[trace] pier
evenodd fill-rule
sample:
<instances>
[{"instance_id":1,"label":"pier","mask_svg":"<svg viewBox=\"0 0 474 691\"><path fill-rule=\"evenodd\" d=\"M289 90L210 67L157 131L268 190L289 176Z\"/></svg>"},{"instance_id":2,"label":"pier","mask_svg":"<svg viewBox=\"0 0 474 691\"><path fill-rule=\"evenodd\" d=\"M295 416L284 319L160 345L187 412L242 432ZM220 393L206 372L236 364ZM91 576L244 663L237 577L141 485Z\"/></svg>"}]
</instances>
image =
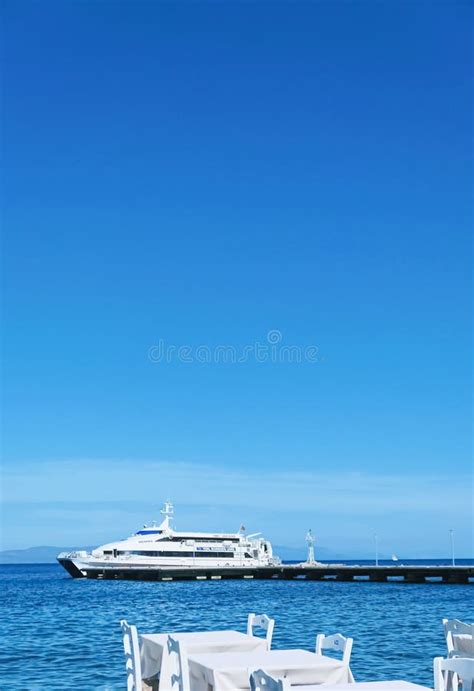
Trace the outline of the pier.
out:
<instances>
[{"instance_id":1,"label":"pier","mask_svg":"<svg viewBox=\"0 0 474 691\"><path fill-rule=\"evenodd\" d=\"M346 565L342 564L326 565L283 564L278 566L217 568L180 567L160 568L155 567L120 566L94 568L88 567L79 572L73 564L63 564L73 577L84 577L92 579L166 581L239 579L254 580L296 580L315 581L408 583L474 584L474 564L467 566L404 566Z\"/></svg>"}]
</instances>

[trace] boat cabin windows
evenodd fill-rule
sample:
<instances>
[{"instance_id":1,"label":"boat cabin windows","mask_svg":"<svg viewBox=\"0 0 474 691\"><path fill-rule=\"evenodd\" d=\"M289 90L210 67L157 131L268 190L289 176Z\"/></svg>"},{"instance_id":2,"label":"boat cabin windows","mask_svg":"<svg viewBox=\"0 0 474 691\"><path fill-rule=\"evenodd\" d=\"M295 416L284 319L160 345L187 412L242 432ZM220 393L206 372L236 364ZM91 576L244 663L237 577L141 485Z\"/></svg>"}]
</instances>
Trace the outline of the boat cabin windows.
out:
<instances>
[{"instance_id":1,"label":"boat cabin windows","mask_svg":"<svg viewBox=\"0 0 474 691\"><path fill-rule=\"evenodd\" d=\"M159 539L159 543L170 542L183 542L187 543L190 541L197 543L218 543L222 544L239 543L241 538L231 538L223 540L222 538L206 537L184 537L172 536L170 537L166 537Z\"/></svg>"},{"instance_id":2,"label":"boat cabin windows","mask_svg":"<svg viewBox=\"0 0 474 691\"><path fill-rule=\"evenodd\" d=\"M135 555L153 557L161 557L166 558L170 557L195 558L207 557L222 558L234 558L234 552L222 552L214 551L210 552L200 551L193 552L163 551L133 550L135 551L118 551L117 555Z\"/></svg>"}]
</instances>

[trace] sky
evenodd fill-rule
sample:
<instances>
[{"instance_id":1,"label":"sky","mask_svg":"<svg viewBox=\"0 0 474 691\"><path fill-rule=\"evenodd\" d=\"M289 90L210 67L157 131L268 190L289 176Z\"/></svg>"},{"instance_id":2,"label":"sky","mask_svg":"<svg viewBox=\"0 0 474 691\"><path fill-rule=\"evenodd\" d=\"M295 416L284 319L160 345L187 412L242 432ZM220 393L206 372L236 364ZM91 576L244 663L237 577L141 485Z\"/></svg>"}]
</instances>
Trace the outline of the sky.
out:
<instances>
[{"instance_id":1,"label":"sky","mask_svg":"<svg viewBox=\"0 0 474 691\"><path fill-rule=\"evenodd\" d=\"M311 526L319 547L349 556L371 556L376 532L381 554L421 557L449 556L449 530L453 528L458 556L472 556L472 186L472 4L465 2L87 2L7 2L3 3L4 57L3 351L3 419L2 546L7 549L44 545L91 545L123 537L158 515L164 499L175 502L177 528L205 530L260 530L276 544L304 548L304 535Z\"/></svg>"}]
</instances>

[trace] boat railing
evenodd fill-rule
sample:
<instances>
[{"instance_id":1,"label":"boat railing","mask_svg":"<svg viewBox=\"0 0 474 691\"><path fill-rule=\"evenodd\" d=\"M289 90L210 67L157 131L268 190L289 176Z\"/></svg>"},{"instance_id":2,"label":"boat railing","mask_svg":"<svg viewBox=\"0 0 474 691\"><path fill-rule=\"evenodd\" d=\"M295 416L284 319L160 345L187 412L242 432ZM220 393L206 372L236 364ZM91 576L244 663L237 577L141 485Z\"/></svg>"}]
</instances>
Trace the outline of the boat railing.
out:
<instances>
[{"instance_id":1,"label":"boat railing","mask_svg":"<svg viewBox=\"0 0 474 691\"><path fill-rule=\"evenodd\" d=\"M82 558L87 556L87 552L82 550L82 551L61 552L58 556L57 558L60 559L65 559Z\"/></svg>"}]
</instances>

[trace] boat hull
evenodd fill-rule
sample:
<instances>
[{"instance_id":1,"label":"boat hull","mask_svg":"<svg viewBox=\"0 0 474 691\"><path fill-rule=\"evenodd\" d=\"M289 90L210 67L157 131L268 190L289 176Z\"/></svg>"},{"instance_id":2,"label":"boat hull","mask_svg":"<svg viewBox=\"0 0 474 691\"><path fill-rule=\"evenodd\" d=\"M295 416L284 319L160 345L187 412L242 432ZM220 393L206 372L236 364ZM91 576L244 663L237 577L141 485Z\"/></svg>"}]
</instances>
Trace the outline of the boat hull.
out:
<instances>
[{"instance_id":1,"label":"boat hull","mask_svg":"<svg viewBox=\"0 0 474 691\"><path fill-rule=\"evenodd\" d=\"M160 560L160 562L141 561L126 559L100 559L86 553L61 553L56 559L73 578L115 578L138 579L149 578L154 580L168 577L171 572L179 578L195 578L201 575L206 578L210 578L217 574L225 573L227 578L234 574L238 577L251 573L256 569L278 565L274 563L260 563L256 560L250 560L246 563L232 565L228 563L216 560L210 560L206 565L198 564L174 563L170 560Z\"/></svg>"},{"instance_id":2,"label":"boat hull","mask_svg":"<svg viewBox=\"0 0 474 691\"><path fill-rule=\"evenodd\" d=\"M58 558L57 560L61 565L73 578L85 578L87 574L82 571L76 565L72 559L66 558Z\"/></svg>"}]
</instances>

